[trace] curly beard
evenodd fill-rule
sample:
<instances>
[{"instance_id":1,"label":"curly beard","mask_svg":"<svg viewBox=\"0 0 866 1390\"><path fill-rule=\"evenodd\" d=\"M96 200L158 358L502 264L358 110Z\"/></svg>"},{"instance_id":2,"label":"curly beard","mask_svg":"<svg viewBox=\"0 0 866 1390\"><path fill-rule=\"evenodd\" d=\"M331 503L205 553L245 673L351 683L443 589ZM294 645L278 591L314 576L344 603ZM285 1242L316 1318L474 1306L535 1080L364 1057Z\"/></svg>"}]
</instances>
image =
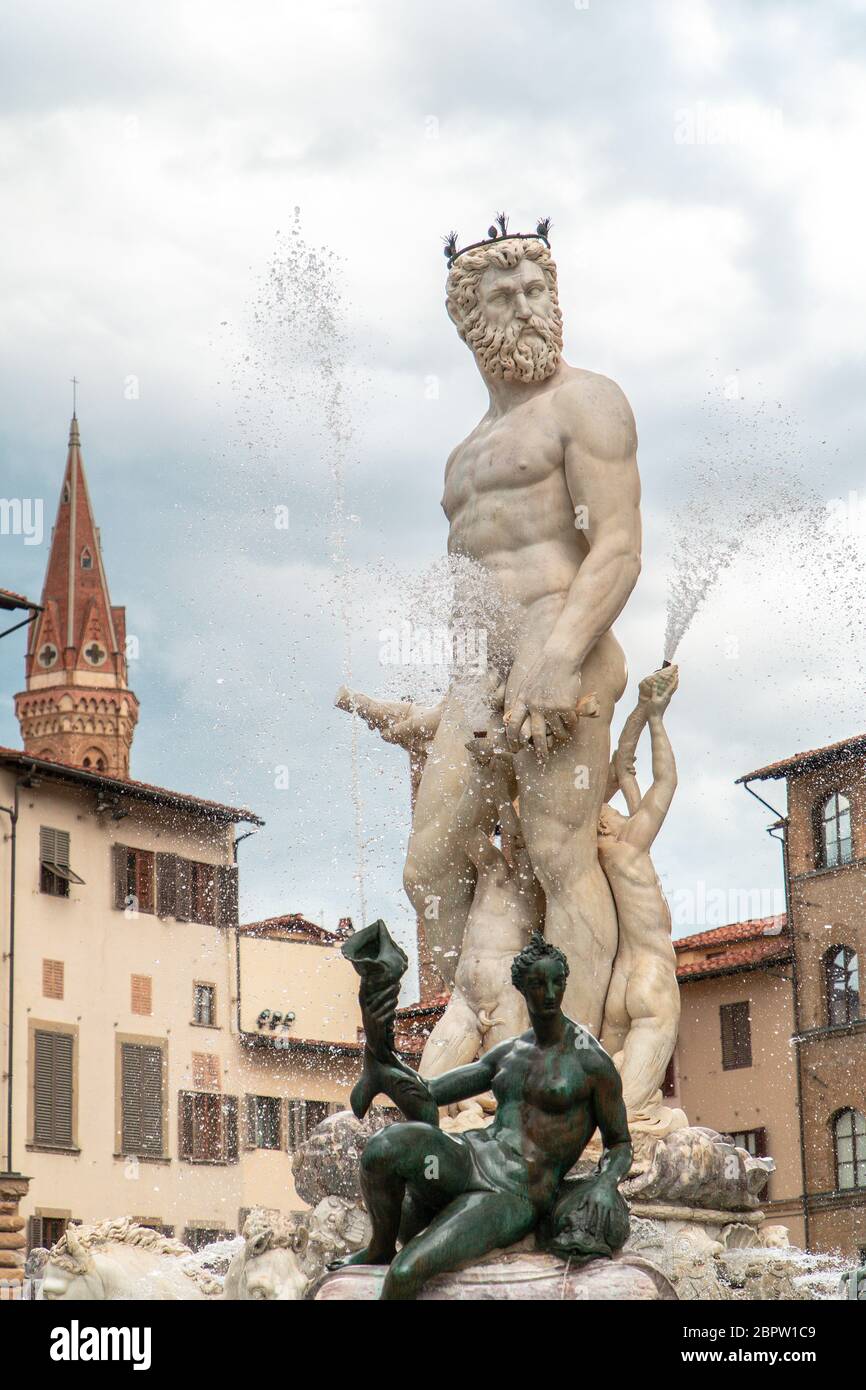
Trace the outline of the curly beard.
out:
<instances>
[{"instance_id":1,"label":"curly beard","mask_svg":"<svg viewBox=\"0 0 866 1390\"><path fill-rule=\"evenodd\" d=\"M540 382L550 378L559 363L563 344L561 315L557 306L551 319L533 315L526 323L512 323L503 328L489 325L480 306L474 310L465 322L464 337L475 356L480 369L489 376L507 381Z\"/></svg>"}]
</instances>

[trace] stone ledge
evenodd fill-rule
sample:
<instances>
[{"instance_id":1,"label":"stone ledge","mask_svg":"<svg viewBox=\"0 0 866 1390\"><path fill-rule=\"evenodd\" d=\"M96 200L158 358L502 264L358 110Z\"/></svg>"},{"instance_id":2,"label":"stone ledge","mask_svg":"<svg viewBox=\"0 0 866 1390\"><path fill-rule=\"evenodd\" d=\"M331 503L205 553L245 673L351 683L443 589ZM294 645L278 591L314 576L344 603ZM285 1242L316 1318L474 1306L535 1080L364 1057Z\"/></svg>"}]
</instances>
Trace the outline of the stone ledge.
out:
<instances>
[{"instance_id":1,"label":"stone ledge","mask_svg":"<svg viewBox=\"0 0 866 1390\"><path fill-rule=\"evenodd\" d=\"M495 1254L482 1261L432 1279L420 1290L419 1301L675 1301L677 1296L672 1284L656 1266L639 1256L620 1254L610 1259L594 1259L578 1267L550 1255L520 1250ZM326 1274L320 1282L313 1296L315 1301L373 1301L379 1298L388 1267L358 1265Z\"/></svg>"}]
</instances>

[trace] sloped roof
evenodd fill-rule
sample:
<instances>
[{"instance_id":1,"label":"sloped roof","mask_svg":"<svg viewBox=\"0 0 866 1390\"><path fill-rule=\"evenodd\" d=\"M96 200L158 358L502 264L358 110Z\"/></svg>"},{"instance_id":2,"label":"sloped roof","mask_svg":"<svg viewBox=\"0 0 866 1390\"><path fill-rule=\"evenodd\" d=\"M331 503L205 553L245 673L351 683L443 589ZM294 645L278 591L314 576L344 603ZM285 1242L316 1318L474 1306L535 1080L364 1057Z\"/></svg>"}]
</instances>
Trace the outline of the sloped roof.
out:
<instances>
[{"instance_id":1,"label":"sloped roof","mask_svg":"<svg viewBox=\"0 0 866 1390\"><path fill-rule=\"evenodd\" d=\"M231 807L225 804L127 778L121 778L83 769L73 765L39 758L20 750L0 746L0 763L7 763L24 770L31 768L45 776L83 785L90 785L128 797L174 806L184 810L197 811L210 818L236 823L241 821L259 825L265 823L248 809Z\"/></svg>"},{"instance_id":2,"label":"sloped roof","mask_svg":"<svg viewBox=\"0 0 866 1390\"><path fill-rule=\"evenodd\" d=\"M291 939L319 945L340 946L351 933L352 927L351 918L341 918L337 932L332 932L323 927L308 920L300 913L289 913L241 925L238 930L241 934L263 937Z\"/></svg>"},{"instance_id":3,"label":"sloped roof","mask_svg":"<svg viewBox=\"0 0 866 1390\"><path fill-rule=\"evenodd\" d=\"M805 771L831 763L841 761L852 761L866 756L866 734L861 734L818 748L798 753L750 772L736 779L737 784L753 780L767 780L785 778L792 773Z\"/></svg>"},{"instance_id":4,"label":"sloped roof","mask_svg":"<svg viewBox=\"0 0 866 1390\"><path fill-rule=\"evenodd\" d=\"M773 916L730 924L677 939L673 943L677 958L677 977L680 981L752 969L774 962L787 961L792 955L791 935L787 928L786 913ZM698 951L699 958L687 961L680 959L683 955Z\"/></svg>"}]
</instances>

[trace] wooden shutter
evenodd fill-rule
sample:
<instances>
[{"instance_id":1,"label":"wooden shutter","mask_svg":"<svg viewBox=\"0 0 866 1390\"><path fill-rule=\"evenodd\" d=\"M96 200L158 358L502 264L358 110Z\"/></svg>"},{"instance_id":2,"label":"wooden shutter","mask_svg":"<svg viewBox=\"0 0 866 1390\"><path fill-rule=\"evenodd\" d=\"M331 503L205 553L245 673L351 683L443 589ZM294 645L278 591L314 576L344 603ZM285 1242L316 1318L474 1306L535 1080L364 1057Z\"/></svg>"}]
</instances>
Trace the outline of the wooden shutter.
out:
<instances>
[{"instance_id":1,"label":"wooden shutter","mask_svg":"<svg viewBox=\"0 0 866 1390\"><path fill-rule=\"evenodd\" d=\"M224 1133L224 1157L226 1162L232 1163L237 1162L239 1157L238 1136L238 1098L234 1096L225 1096L222 1101L222 1113Z\"/></svg>"},{"instance_id":2,"label":"wooden shutter","mask_svg":"<svg viewBox=\"0 0 866 1390\"><path fill-rule=\"evenodd\" d=\"M70 836L68 832L48 827L40 826L40 860L52 862L62 867L69 867L70 857Z\"/></svg>"},{"instance_id":3,"label":"wooden shutter","mask_svg":"<svg viewBox=\"0 0 866 1390\"><path fill-rule=\"evenodd\" d=\"M153 851L141 850L136 850L136 896L138 900L138 911L152 913L155 905L154 882L155 857Z\"/></svg>"},{"instance_id":4,"label":"wooden shutter","mask_svg":"<svg viewBox=\"0 0 866 1390\"><path fill-rule=\"evenodd\" d=\"M246 1133L245 1148L252 1149L256 1147L257 1131L256 1119L257 1107L257 1098L253 1095L248 1095L245 1097L246 1103Z\"/></svg>"},{"instance_id":5,"label":"wooden shutter","mask_svg":"<svg viewBox=\"0 0 866 1390\"><path fill-rule=\"evenodd\" d=\"M163 1057L161 1048L140 1044L122 1043L121 1048L122 1075L121 1088L122 1150L124 1154L139 1154L162 1155L163 1151Z\"/></svg>"},{"instance_id":6,"label":"wooden shutter","mask_svg":"<svg viewBox=\"0 0 866 1390\"><path fill-rule=\"evenodd\" d=\"M306 1106L304 1101L290 1098L287 1102L287 1149L291 1154L303 1143L306 1137Z\"/></svg>"},{"instance_id":7,"label":"wooden shutter","mask_svg":"<svg viewBox=\"0 0 866 1390\"><path fill-rule=\"evenodd\" d=\"M179 1156L184 1159L192 1159L194 1155L194 1095L190 1092L179 1092L178 1123L178 1142Z\"/></svg>"},{"instance_id":8,"label":"wooden shutter","mask_svg":"<svg viewBox=\"0 0 866 1390\"><path fill-rule=\"evenodd\" d=\"M156 909L159 917L176 916L177 890L177 870L178 856L172 853L156 852Z\"/></svg>"},{"instance_id":9,"label":"wooden shutter","mask_svg":"<svg viewBox=\"0 0 866 1390\"><path fill-rule=\"evenodd\" d=\"M73 1037L67 1034L36 1029L34 1039L34 1143L70 1147L72 1142Z\"/></svg>"},{"instance_id":10,"label":"wooden shutter","mask_svg":"<svg viewBox=\"0 0 866 1390\"><path fill-rule=\"evenodd\" d=\"M189 921L192 917L191 888L191 862L177 855L176 860L175 900L175 916L177 921Z\"/></svg>"},{"instance_id":11,"label":"wooden shutter","mask_svg":"<svg viewBox=\"0 0 866 1390\"><path fill-rule=\"evenodd\" d=\"M193 861L190 865L191 889L191 919L206 925L216 925L217 917L217 866L204 862Z\"/></svg>"},{"instance_id":12,"label":"wooden shutter","mask_svg":"<svg viewBox=\"0 0 866 1390\"><path fill-rule=\"evenodd\" d=\"M131 1013L143 1015L152 1015L152 977L143 975L133 974L131 978Z\"/></svg>"},{"instance_id":13,"label":"wooden shutter","mask_svg":"<svg viewBox=\"0 0 866 1390\"><path fill-rule=\"evenodd\" d=\"M64 996L64 962L47 959L43 959L42 966L42 990L44 997L54 999L62 1000Z\"/></svg>"},{"instance_id":14,"label":"wooden shutter","mask_svg":"<svg viewBox=\"0 0 866 1390\"><path fill-rule=\"evenodd\" d=\"M114 887L114 909L124 909L129 891L129 877L128 870L129 850L127 846L120 844L114 844L112 848L112 856Z\"/></svg>"},{"instance_id":15,"label":"wooden shutter","mask_svg":"<svg viewBox=\"0 0 866 1390\"><path fill-rule=\"evenodd\" d=\"M217 912L216 921L219 926L228 927L238 925L238 869L236 865L222 865L217 868Z\"/></svg>"},{"instance_id":16,"label":"wooden shutter","mask_svg":"<svg viewBox=\"0 0 866 1390\"><path fill-rule=\"evenodd\" d=\"M744 1001L720 1006L720 1016L722 1064L724 1070L744 1068L752 1065L750 1014L750 1006L748 1001Z\"/></svg>"},{"instance_id":17,"label":"wooden shutter","mask_svg":"<svg viewBox=\"0 0 866 1390\"><path fill-rule=\"evenodd\" d=\"M36 1215L28 1217L27 1232L27 1247L28 1253L36 1248L41 1248L43 1245L43 1222L41 1217Z\"/></svg>"}]
</instances>

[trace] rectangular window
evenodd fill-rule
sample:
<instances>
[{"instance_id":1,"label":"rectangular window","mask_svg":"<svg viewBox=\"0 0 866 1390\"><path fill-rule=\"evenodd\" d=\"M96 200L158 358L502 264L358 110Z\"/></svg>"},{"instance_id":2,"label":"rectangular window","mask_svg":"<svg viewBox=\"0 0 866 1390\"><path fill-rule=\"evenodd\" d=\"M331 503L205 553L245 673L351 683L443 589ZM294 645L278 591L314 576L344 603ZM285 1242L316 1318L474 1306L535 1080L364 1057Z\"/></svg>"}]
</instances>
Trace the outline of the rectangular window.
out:
<instances>
[{"instance_id":1,"label":"rectangular window","mask_svg":"<svg viewBox=\"0 0 866 1390\"><path fill-rule=\"evenodd\" d=\"M762 1127L733 1133L728 1136L736 1147L744 1149L754 1157L764 1157L768 1156L766 1129ZM760 1194L766 1201L769 1197L769 1174L760 1187L756 1189L755 1195Z\"/></svg>"},{"instance_id":2,"label":"rectangular window","mask_svg":"<svg viewBox=\"0 0 866 1390\"><path fill-rule=\"evenodd\" d=\"M163 1120L163 1049L159 1046L122 1042L121 1047L121 1147L124 1155L164 1156Z\"/></svg>"},{"instance_id":3,"label":"rectangular window","mask_svg":"<svg viewBox=\"0 0 866 1390\"><path fill-rule=\"evenodd\" d=\"M54 1216L44 1215L38 1212L34 1215L28 1218L27 1237L27 1247L29 1252L38 1246L49 1250L63 1237L69 1224L70 1218L65 1216Z\"/></svg>"},{"instance_id":4,"label":"rectangular window","mask_svg":"<svg viewBox=\"0 0 866 1390\"><path fill-rule=\"evenodd\" d=\"M212 1228L186 1227L183 1233L183 1243L196 1252L213 1243L227 1239L229 1234L225 1229Z\"/></svg>"},{"instance_id":5,"label":"rectangular window","mask_svg":"<svg viewBox=\"0 0 866 1390\"><path fill-rule=\"evenodd\" d=\"M42 966L42 992L44 997L53 999L62 1000L64 996L64 962L55 960L43 959Z\"/></svg>"},{"instance_id":6,"label":"rectangular window","mask_svg":"<svg viewBox=\"0 0 866 1390\"><path fill-rule=\"evenodd\" d=\"M204 1092L179 1092L179 1153L181 1158L191 1162L212 1163L232 1163L238 1161L237 1097Z\"/></svg>"},{"instance_id":7,"label":"rectangular window","mask_svg":"<svg viewBox=\"0 0 866 1390\"><path fill-rule=\"evenodd\" d=\"M251 1148L278 1150L282 1147L281 1101L279 1097L252 1095L247 1097L248 1117L248 1143Z\"/></svg>"},{"instance_id":8,"label":"rectangular window","mask_svg":"<svg viewBox=\"0 0 866 1390\"><path fill-rule=\"evenodd\" d=\"M287 1106L287 1150L293 1153L306 1139L320 1122L331 1113L329 1102L313 1100L289 1100Z\"/></svg>"},{"instance_id":9,"label":"rectangular window","mask_svg":"<svg viewBox=\"0 0 866 1390\"><path fill-rule=\"evenodd\" d=\"M143 975L133 974L131 978L131 1012L140 1015L152 1015L152 977Z\"/></svg>"},{"instance_id":10,"label":"rectangular window","mask_svg":"<svg viewBox=\"0 0 866 1390\"><path fill-rule=\"evenodd\" d=\"M214 1027L215 1023L216 1012L215 1003L215 985L201 982L195 982L193 988L193 1022L199 1025Z\"/></svg>"},{"instance_id":11,"label":"rectangular window","mask_svg":"<svg viewBox=\"0 0 866 1390\"><path fill-rule=\"evenodd\" d=\"M68 832L48 827L40 826L40 891L53 896L68 897L70 883L83 884L84 882L70 867L70 836Z\"/></svg>"},{"instance_id":12,"label":"rectangular window","mask_svg":"<svg viewBox=\"0 0 866 1390\"><path fill-rule=\"evenodd\" d=\"M722 1066L724 1070L729 1070L752 1067L752 1053L750 1011L749 1000L720 1006L720 1015Z\"/></svg>"},{"instance_id":13,"label":"rectangular window","mask_svg":"<svg viewBox=\"0 0 866 1390\"><path fill-rule=\"evenodd\" d=\"M74 1039L72 1034L36 1029L34 1033L34 1119L33 1140L34 1144L70 1148L73 1144L73 1073Z\"/></svg>"}]
</instances>

